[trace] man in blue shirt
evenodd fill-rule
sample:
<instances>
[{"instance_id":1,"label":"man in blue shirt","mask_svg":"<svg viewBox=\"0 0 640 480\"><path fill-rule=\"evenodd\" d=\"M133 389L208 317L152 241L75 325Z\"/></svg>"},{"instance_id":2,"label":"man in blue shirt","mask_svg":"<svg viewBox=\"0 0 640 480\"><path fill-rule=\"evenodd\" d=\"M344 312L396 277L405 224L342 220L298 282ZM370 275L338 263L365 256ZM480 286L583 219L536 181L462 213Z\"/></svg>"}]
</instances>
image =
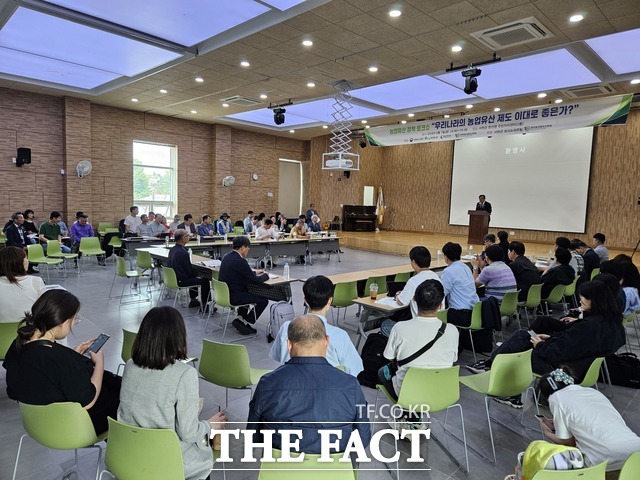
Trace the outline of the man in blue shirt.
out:
<instances>
[{"instance_id":1,"label":"man in blue shirt","mask_svg":"<svg viewBox=\"0 0 640 480\"><path fill-rule=\"evenodd\" d=\"M442 251L445 257L445 263L449 266L444 269L440 278L443 285L448 308L447 319L448 323L460 326L470 326L472 311L475 304L479 301L472 273L469 267L460 260L462 251L462 247L456 243L449 242L442 247Z\"/></svg>"},{"instance_id":2,"label":"man in blue shirt","mask_svg":"<svg viewBox=\"0 0 640 480\"><path fill-rule=\"evenodd\" d=\"M243 220L243 224L244 232L247 234L253 232L253 222L254 212L250 210L249 210L247 214L247 217Z\"/></svg>"},{"instance_id":3,"label":"man in blue shirt","mask_svg":"<svg viewBox=\"0 0 640 480\"><path fill-rule=\"evenodd\" d=\"M366 399L356 378L332 366L325 358L329 341L323 321L317 315L306 315L295 318L288 327L288 346L291 358L286 364L261 378L250 403L247 429L256 431L254 441L259 442L263 440L262 430L302 430L302 436L299 441L299 452L321 454L321 439L319 430L342 430L338 451L344 451L352 433L358 432L365 448L370 444L371 430L367 415ZM273 448L281 449L281 436L277 431L273 436Z\"/></svg>"},{"instance_id":4,"label":"man in blue shirt","mask_svg":"<svg viewBox=\"0 0 640 480\"><path fill-rule=\"evenodd\" d=\"M324 324L329 341L326 356L327 361L334 367L343 366L346 372L355 377L363 370L363 363L348 334L341 328L328 324L325 315L331 305L333 299L334 285L329 278L320 275L309 278L303 285L304 300L309 308L309 315L314 315L321 319ZM280 328L269 355L274 360L283 364L291 359L288 348L288 330L291 322L285 322Z\"/></svg>"},{"instance_id":5,"label":"man in blue shirt","mask_svg":"<svg viewBox=\"0 0 640 480\"><path fill-rule=\"evenodd\" d=\"M201 236L201 237L206 236L211 236L215 235L214 227L211 222L212 220L210 215L205 214L202 218L202 222L197 228L197 234Z\"/></svg>"}]
</instances>

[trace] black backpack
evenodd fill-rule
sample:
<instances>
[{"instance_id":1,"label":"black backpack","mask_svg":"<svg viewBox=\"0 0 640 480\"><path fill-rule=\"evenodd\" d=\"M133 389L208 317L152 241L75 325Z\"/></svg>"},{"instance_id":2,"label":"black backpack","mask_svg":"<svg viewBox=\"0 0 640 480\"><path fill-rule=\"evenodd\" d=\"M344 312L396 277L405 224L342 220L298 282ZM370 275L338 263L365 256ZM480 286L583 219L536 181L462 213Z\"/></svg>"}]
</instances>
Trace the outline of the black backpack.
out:
<instances>
[{"instance_id":1,"label":"black backpack","mask_svg":"<svg viewBox=\"0 0 640 480\"><path fill-rule=\"evenodd\" d=\"M371 333L368 336L362 350L361 357L363 361L364 370L358 374L357 378L360 384L374 389L378 383L378 370L389 362L383 355L383 353L388 341L387 337L379 333Z\"/></svg>"}]
</instances>

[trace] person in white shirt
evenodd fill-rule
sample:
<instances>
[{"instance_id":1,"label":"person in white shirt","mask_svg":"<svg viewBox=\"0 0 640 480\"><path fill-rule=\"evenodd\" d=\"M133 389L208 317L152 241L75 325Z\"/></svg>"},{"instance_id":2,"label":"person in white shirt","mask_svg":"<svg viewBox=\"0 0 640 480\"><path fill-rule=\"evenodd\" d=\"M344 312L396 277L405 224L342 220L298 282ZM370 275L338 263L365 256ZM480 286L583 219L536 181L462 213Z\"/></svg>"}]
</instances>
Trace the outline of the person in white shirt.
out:
<instances>
[{"instance_id":1,"label":"person in white shirt","mask_svg":"<svg viewBox=\"0 0 640 480\"><path fill-rule=\"evenodd\" d=\"M124 222L125 228L125 232L129 232L134 233L137 231L137 227L142 224L142 220L137 216L139 210L137 206L130 206L130 215L126 217Z\"/></svg>"},{"instance_id":2,"label":"person in white shirt","mask_svg":"<svg viewBox=\"0 0 640 480\"><path fill-rule=\"evenodd\" d=\"M402 290L397 293L395 297L396 303L400 306L410 305L410 309L404 310L382 322L380 333L388 337L391 330L397 322L409 319L418 315L417 307L413 299L416 288L424 281L430 279L436 280L440 282L439 276L434 272L430 270L431 256L430 252L425 246L414 246L409 253L410 262L415 274L406 284Z\"/></svg>"},{"instance_id":3,"label":"person in white shirt","mask_svg":"<svg viewBox=\"0 0 640 480\"><path fill-rule=\"evenodd\" d=\"M173 233L174 232L177 230L178 230L178 226L181 222L181 218L180 215L176 214L175 216L174 214L174 221L169 224L170 231Z\"/></svg>"},{"instance_id":4,"label":"person in white shirt","mask_svg":"<svg viewBox=\"0 0 640 480\"><path fill-rule=\"evenodd\" d=\"M459 332L455 326L447 324L440 337L438 333L443 324L437 317L437 313L444 299L444 288L439 280L429 279L421 283L416 289L414 297L418 311L417 316L410 320L398 323L390 333L389 340L383 354L387 360L403 360L413 355L437 337L437 339L429 349L413 361L399 367L395 375L389 379L387 368L383 367L378 371L378 378L392 396L397 400L406 372L410 367L427 368L442 368L451 367L457 359L458 350Z\"/></svg>"},{"instance_id":5,"label":"person in white shirt","mask_svg":"<svg viewBox=\"0 0 640 480\"><path fill-rule=\"evenodd\" d=\"M606 236L602 233L596 233L593 237L593 246L594 246L593 250L597 253L601 263L605 261L609 260L609 253L607 247L604 245L606 241Z\"/></svg>"},{"instance_id":6,"label":"person in white shirt","mask_svg":"<svg viewBox=\"0 0 640 480\"><path fill-rule=\"evenodd\" d=\"M0 306L0 323L19 322L25 317L25 312L29 312L34 303L47 289L42 278L26 274L29 264L25 250L17 247L6 247L0 251Z\"/></svg>"},{"instance_id":7,"label":"person in white shirt","mask_svg":"<svg viewBox=\"0 0 640 480\"><path fill-rule=\"evenodd\" d=\"M543 433L550 440L558 444L577 447L584 455L587 466L593 466L606 461L607 479L618 478L619 471L626 460L631 454L640 450L640 437L629 428L620 414L603 394L593 388L576 385L572 373L564 367L552 371L541 378L539 384L541 401L548 400L553 419L539 418Z\"/></svg>"},{"instance_id":8,"label":"person in white shirt","mask_svg":"<svg viewBox=\"0 0 640 480\"><path fill-rule=\"evenodd\" d=\"M279 234L273 226L273 221L268 218L264 220L264 226L257 228L255 239L259 241L264 240L268 240L272 239L274 240L278 240L280 236Z\"/></svg>"},{"instance_id":9,"label":"person in white shirt","mask_svg":"<svg viewBox=\"0 0 640 480\"><path fill-rule=\"evenodd\" d=\"M141 236L152 236L152 233L151 224L147 215L143 213L140 217L141 223L136 229L135 233Z\"/></svg>"},{"instance_id":10,"label":"person in white shirt","mask_svg":"<svg viewBox=\"0 0 640 480\"><path fill-rule=\"evenodd\" d=\"M329 341L326 354L326 359L331 365L344 367L344 372L356 377L363 369L363 362L347 332L340 328L328 323L325 315L331 305L333 299L334 285L327 277L319 275L307 279L303 286L304 301L309 308L308 315L314 315L320 318L324 324ZM274 360L284 364L291 358L287 345L288 339L288 330L291 322L287 321L281 325L269 355Z\"/></svg>"}]
</instances>

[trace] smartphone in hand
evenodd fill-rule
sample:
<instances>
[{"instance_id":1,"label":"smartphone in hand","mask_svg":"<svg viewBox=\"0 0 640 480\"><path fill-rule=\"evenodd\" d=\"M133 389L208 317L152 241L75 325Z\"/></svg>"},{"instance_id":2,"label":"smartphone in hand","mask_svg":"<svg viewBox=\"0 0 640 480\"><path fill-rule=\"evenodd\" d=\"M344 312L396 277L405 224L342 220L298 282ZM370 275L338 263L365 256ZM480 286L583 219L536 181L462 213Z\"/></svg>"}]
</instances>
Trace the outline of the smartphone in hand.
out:
<instances>
[{"instance_id":1,"label":"smartphone in hand","mask_svg":"<svg viewBox=\"0 0 640 480\"><path fill-rule=\"evenodd\" d=\"M531 338L538 339L538 337L536 333L532 330L528 330L528 332L531 337Z\"/></svg>"},{"instance_id":2,"label":"smartphone in hand","mask_svg":"<svg viewBox=\"0 0 640 480\"><path fill-rule=\"evenodd\" d=\"M88 352L92 352L97 353L107 341L110 337L109 335L102 333L96 339L88 348L83 355L89 358L90 358L90 353Z\"/></svg>"}]
</instances>

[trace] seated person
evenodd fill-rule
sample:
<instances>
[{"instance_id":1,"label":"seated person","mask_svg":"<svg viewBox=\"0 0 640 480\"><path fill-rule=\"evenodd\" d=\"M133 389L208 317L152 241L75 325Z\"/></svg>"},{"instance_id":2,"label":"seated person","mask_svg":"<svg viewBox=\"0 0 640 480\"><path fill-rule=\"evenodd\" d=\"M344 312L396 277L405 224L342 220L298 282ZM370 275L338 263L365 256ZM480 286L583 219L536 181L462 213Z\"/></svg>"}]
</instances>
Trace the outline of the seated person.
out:
<instances>
[{"instance_id":1,"label":"seated person","mask_svg":"<svg viewBox=\"0 0 640 480\"><path fill-rule=\"evenodd\" d=\"M193 217L191 214L187 214L183 216L184 221L178 225L178 229L186 230L190 237L195 237L197 234L195 223L193 221Z\"/></svg>"},{"instance_id":2,"label":"seated person","mask_svg":"<svg viewBox=\"0 0 640 480\"><path fill-rule=\"evenodd\" d=\"M35 220L35 215L34 211L30 209L26 209L23 214L24 216L24 222L23 226L26 232L29 239L28 244L32 244L36 243L36 238L39 231L36 225ZM33 237L29 237L29 235L33 235Z\"/></svg>"},{"instance_id":3,"label":"seated person","mask_svg":"<svg viewBox=\"0 0 640 480\"><path fill-rule=\"evenodd\" d=\"M273 226L273 221L267 217L264 221L264 226L259 227L256 232L255 238L257 241L270 240L277 240L281 237Z\"/></svg>"},{"instance_id":4,"label":"seated person","mask_svg":"<svg viewBox=\"0 0 640 480\"><path fill-rule=\"evenodd\" d=\"M570 242L575 246L576 250L583 258L584 269L579 279L578 284L585 282L590 280L593 269L600 267L600 259L597 253L582 241L576 238Z\"/></svg>"},{"instance_id":5,"label":"seated person","mask_svg":"<svg viewBox=\"0 0 640 480\"><path fill-rule=\"evenodd\" d=\"M604 234L600 233L596 233L593 237L593 241L594 251L598 256L601 262L609 260L609 253L607 247L605 246L606 238Z\"/></svg>"},{"instance_id":6,"label":"seated person","mask_svg":"<svg viewBox=\"0 0 640 480\"><path fill-rule=\"evenodd\" d=\"M579 246L578 241L577 243L575 239L570 241L569 248L568 248L572 256L572 261L569 265L576 266L577 276L581 276L584 270L584 260L582 256L577 250ZM574 263L575 260L575 265Z\"/></svg>"},{"instance_id":7,"label":"seated person","mask_svg":"<svg viewBox=\"0 0 640 480\"><path fill-rule=\"evenodd\" d=\"M434 272L430 270L431 255L428 249L423 246L415 246L410 250L409 255L410 263L415 273L406 283L402 290L396 293L395 298L396 303L400 306L410 305L410 308L399 311L390 318L384 320L381 325L380 333L388 337L392 329L398 321L407 320L418 315L418 310L415 301L413 300L416 288L426 280L432 279L440 282L440 277Z\"/></svg>"},{"instance_id":8,"label":"seated person","mask_svg":"<svg viewBox=\"0 0 640 480\"><path fill-rule=\"evenodd\" d=\"M249 323L254 324L266 308L269 302L268 298L248 292L247 284L260 284L266 282L270 277L262 270L253 271L247 262L246 257L251 247L251 242L247 236L237 236L232 241L233 250L223 257L219 270L219 280L228 284L231 304L235 305L256 304L253 314L246 307L238 308L239 317L233 320L232 325L242 334L246 336L257 332Z\"/></svg>"},{"instance_id":9,"label":"seated person","mask_svg":"<svg viewBox=\"0 0 640 480\"><path fill-rule=\"evenodd\" d=\"M41 223L39 230L39 240L42 245L45 254L47 249L47 244L49 240L58 240L60 243L60 248L62 253L70 253L71 249L62 243L62 235L59 223L61 220L61 214L56 211L51 212L49 221Z\"/></svg>"},{"instance_id":10,"label":"seated person","mask_svg":"<svg viewBox=\"0 0 640 480\"><path fill-rule=\"evenodd\" d=\"M79 253L78 259L82 255L79 250L81 239L85 237L94 237L94 231L90 223L88 223L88 215L81 211L77 213L77 221L70 227L70 235L72 239L72 251ZM103 255L98 256L98 264L105 267L105 259Z\"/></svg>"},{"instance_id":11,"label":"seated person","mask_svg":"<svg viewBox=\"0 0 640 480\"><path fill-rule=\"evenodd\" d=\"M442 271L441 279L445 292L446 306L448 307L447 316L447 322L454 325L465 327L471 325L472 309L479 300L476 290L473 276L471 271L466 264L461 261L462 247L456 243L448 242L442 248L445 262L448 266Z\"/></svg>"},{"instance_id":12,"label":"seated person","mask_svg":"<svg viewBox=\"0 0 640 480\"><path fill-rule=\"evenodd\" d=\"M149 221L148 215L143 213L140 217L141 223L137 226L135 231L136 235L145 237L152 236L152 232L151 225L152 225Z\"/></svg>"},{"instance_id":13,"label":"seated person","mask_svg":"<svg viewBox=\"0 0 640 480\"><path fill-rule=\"evenodd\" d=\"M0 323L17 322L21 321L24 317L25 312L30 311L34 303L46 290L43 278L27 274L29 263L24 249L15 247L6 247L0 251L0 306Z\"/></svg>"},{"instance_id":14,"label":"seated person","mask_svg":"<svg viewBox=\"0 0 640 480\"><path fill-rule=\"evenodd\" d=\"M178 225L180 225L180 215L177 214L173 216L174 220L174 221L169 224L169 228L172 233L178 230Z\"/></svg>"},{"instance_id":15,"label":"seated person","mask_svg":"<svg viewBox=\"0 0 640 480\"><path fill-rule=\"evenodd\" d=\"M125 233L131 234L132 235L136 233L138 227L142 222L141 217L138 217L138 213L139 211L138 207L134 205L130 207L130 214L124 220Z\"/></svg>"},{"instance_id":16,"label":"seated person","mask_svg":"<svg viewBox=\"0 0 640 480\"><path fill-rule=\"evenodd\" d=\"M473 276L477 287L485 285L485 297L495 297L499 301L501 301L505 293L517 289L517 284L512 271L503 261L503 255L502 248L497 245L491 245L485 251L486 261L478 256L471 262L473 266ZM482 273L479 272L479 268L482 268Z\"/></svg>"},{"instance_id":17,"label":"seated person","mask_svg":"<svg viewBox=\"0 0 640 480\"><path fill-rule=\"evenodd\" d=\"M153 222L150 222L147 234L154 237L160 237L168 232L166 225L165 226L166 221L163 215L157 213L154 218Z\"/></svg>"},{"instance_id":18,"label":"seated person","mask_svg":"<svg viewBox=\"0 0 640 480\"><path fill-rule=\"evenodd\" d=\"M254 222L253 223L254 216L254 212L250 209L247 214L247 216L243 221L243 226L245 234L249 234L249 233L253 232L253 228Z\"/></svg>"},{"instance_id":19,"label":"seated person","mask_svg":"<svg viewBox=\"0 0 640 480\"><path fill-rule=\"evenodd\" d=\"M291 230L291 237L294 238L309 238L309 234L307 226L302 219L298 219L297 223L294 226Z\"/></svg>"},{"instance_id":20,"label":"seated person","mask_svg":"<svg viewBox=\"0 0 640 480\"><path fill-rule=\"evenodd\" d=\"M509 244L508 250L508 254L511 261L509 265L514 275L517 284L517 288L520 292L518 298L519 301L526 301L529 290L532 285L538 284L542 283L539 272L535 265L525 255L525 247L523 243L515 241Z\"/></svg>"},{"instance_id":21,"label":"seated person","mask_svg":"<svg viewBox=\"0 0 640 480\"><path fill-rule=\"evenodd\" d=\"M623 280L622 266L619 262L605 261L600 264L600 273L593 278L594 280L598 279L601 275L614 276L617 282L615 291L610 287L620 307L621 312L624 312L626 305L626 292L621 288Z\"/></svg>"},{"instance_id":22,"label":"seated person","mask_svg":"<svg viewBox=\"0 0 640 480\"><path fill-rule=\"evenodd\" d=\"M89 351L90 359L83 355L95 339L88 340L71 349L56 342L65 338L70 332L80 309L80 303L76 296L64 290L57 289L44 292L33 305L31 312L24 317L19 328L17 337L7 351L3 365L6 370L7 395L13 400L34 405L46 405L58 402L76 402L83 406L88 412L97 435L108 430L107 416L115 418L119 402L120 378L104 370L104 354L102 349L96 353Z\"/></svg>"},{"instance_id":23,"label":"seated person","mask_svg":"<svg viewBox=\"0 0 640 480\"><path fill-rule=\"evenodd\" d=\"M202 216L202 222L197 228L197 234L203 237L207 237L212 236L216 234L214 227L212 224L212 217L206 214Z\"/></svg>"},{"instance_id":24,"label":"seated person","mask_svg":"<svg viewBox=\"0 0 640 480\"><path fill-rule=\"evenodd\" d=\"M278 226L278 231L284 233L290 233L291 229L288 224L288 222L287 218L284 214L280 214L280 215L276 223L277 228Z\"/></svg>"},{"instance_id":25,"label":"seated person","mask_svg":"<svg viewBox=\"0 0 640 480\"><path fill-rule=\"evenodd\" d=\"M319 217L317 215L313 215L311 219L311 221L308 225L308 230L311 232L319 232L323 229L322 228Z\"/></svg>"},{"instance_id":26,"label":"seated person","mask_svg":"<svg viewBox=\"0 0 640 480\"><path fill-rule=\"evenodd\" d=\"M27 231L24 227L24 215L20 212L16 212L11 215L11 223L7 225L5 230L6 240L6 246L9 247L9 246L26 249L27 245L31 244L27 235Z\"/></svg>"},{"instance_id":27,"label":"seated person","mask_svg":"<svg viewBox=\"0 0 640 480\"><path fill-rule=\"evenodd\" d=\"M555 252L556 258L556 266L547 270L542 274L541 279L543 284L541 292L541 295L543 299L548 297L552 290L559 284L566 285L570 285L576 279L576 270L569 265L572 258L570 252L566 249L562 247L558 247Z\"/></svg>"},{"instance_id":28,"label":"seated person","mask_svg":"<svg viewBox=\"0 0 640 480\"><path fill-rule=\"evenodd\" d=\"M290 324L288 330L288 347L291 358L287 363L261 377L249 406L247 429L256 431L253 441L262 441L262 430L294 429L303 431L296 451L317 454L321 452L320 430L340 430L342 434L339 441L338 451L345 451L352 432L357 429L364 448L368 447L371 437L371 430L367 415L367 402L357 379L333 366L325 358L329 341L323 321L314 314L296 317ZM280 449L282 445L280 435L277 431L273 436L273 448ZM281 425L282 420L288 422L285 426Z\"/></svg>"},{"instance_id":29,"label":"seated person","mask_svg":"<svg viewBox=\"0 0 640 480\"><path fill-rule=\"evenodd\" d=\"M222 213L217 223L217 229L219 235L227 235L233 233L233 226L229 220L230 216L226 213Z\"/></svg>"},{"instance_id":30,"label":"seated person","mask_svg":"<svg viewBox=\"0 0 640 480\"><path fill-rule=\"evenodd\" d=\"M327 277L319 275L307 279L303 286L304 300L309 309L308 315L314 315L321 319L324 324L329 341L326 354L327 361L335 367L343 366L345 372L356 377L363 369L363 362L346 331L327 322L326 313L330 307L333 299L334 285ZM289 326L292 322L285 322L281 326L269 355L272 359L283 364L291 359L287 345Z\"/></svg>"},{"instance_id":31,"label":"seated person","mask_svg":"<svg viewBox=\"0 0 640 480\"><path fill-rule=\"evenodd\" d=\"M629 428L620 414L603 394L593 388L576 385L578 380L568 367L562 367L545 374L539 381L539 397L543 402L547 399L553 419L539 418L540 425L544 434L550 441L562 445L577 447L584 455L586 467L591 467L606 461L607 479L617 479L624 463L631 454L640 450L640 437Z\"/></svg>"},{"instance_id":32,"label":"seated person","mask_svg":"<svg viewBox=\"0 0 640 480\"><path fill-rule=\"evenodd\" d=\"M497 236L500 241L496 244L503 249L504 260L505 264L510 265L511 261L508 255L508 249L509 245L508 236L508 232L504 231L505 230L501 230L497 232Z\"/></svg>"},{"instance_id":33,"label":"seated person","mask_svg":"<svg viewBox=\"0 0 640 480\"><path fill-rule=\"evenodd\" d=\"M219 429L224 427L226 416L219 412L207 420L199 420L199 381L196 369L182 362L187 356L187 336L183 318L177 310L168 306L152 308L143 319L131 351L131 357L124 370L120 400L117 416L118 420L129 425L154 429L167 429L175 431L182 448L185 479L202 479L209 478L214 461L209 439L212 428Z\"/></svg>"},{"instance_id":34,"label":"seated person","mask_svg":"<svg viewBox=\"0 0 640 480\"><path fill-rule=\"evenodd\" d=\"M379 370L378 377L389 393L396 401L401 390L403 380L409 367L428 368L436 368L451 367L457 359L459 334L457 329L454 325L442 323L437 317L437 313L444 299L444 289L440 281L428 279L418 285L415 291L414 299L418 312L417 316L410 320L398 323L391 331L387 345L384 351L384 358L389 359L404 360L418 352L425 346L435 340L431 347L417 358L404 365L400 366L393 377L389 377L389 371L384 366ZM440 329L445 326L444 330Z\"/></svg>"},{"instance_id":35,"label":"seated person","mask_svg":"<svg viewBox=\"0 0 640 480\"><path fill-rule=\"evenodd\" d=\"M491 363L497 354L522 352L532 348L532 368L535 373L542 375L564 365L569 366L575 373L578 378L582 379L595 358L614 354L625 342L625 333L620 309L609 288L601 282L589 281L580 286L578 291L584 318L572 322L564 330L545 334L534 331L537 335L533 338L527 330L519 330L492 352L490 360L478 362L466 368L475 373L490 369ZM502 401L516 408L523 408L519 398L511 397Z\"/></svg>"},{"instance_id":36,"label":"seated person","mask_svg":"<svg viewBox=\"0 0 640 480\"><path fill-rule=\"evenodd\" d=\"M188 251L185 246L189 241L189 235L186 230L180 229L175 232L175 245L169 250L168 259L168 266L174 270L176 274L178 285L182 287L191 286L200 286L202 304L197 299L197 289L193 288L189 290L190 299L189 308L204 306L205 313L208 307L206 304L208 300L210 289L210 280L196 276L193 270Z\"/></svg>"},{"instance_id":37,"label":"seated person","mask_svg":"<svg viewBox=\"0 0 640 480\"><path fill-rule=\"evenodd\" d=\"M566 237L562 236L555 239L554 252L559 248L570 250L571 246L571 241ZM569 264L574 270L576 276L577 274L578 276L579 266L578 262L573 254ZM558 264L557 259L553 259L547 268L542 268L543 274L547 272L550 269L555 268Z\"/></svg>"},{"instance_id":38,"label":"seated person","mask_svg":"<svg viewBox=\"0 0 640 480\"><path fill-rule=\"evenodd\" d=\"M619 262L617 262L620 265L622 273L622 281L621 285L625 294L625 307L623 312L623 316L627 316L640 309L640 298L639 294L640 280L640 274L637 267L632 262Z\"/></svg>"}]
</instances>

